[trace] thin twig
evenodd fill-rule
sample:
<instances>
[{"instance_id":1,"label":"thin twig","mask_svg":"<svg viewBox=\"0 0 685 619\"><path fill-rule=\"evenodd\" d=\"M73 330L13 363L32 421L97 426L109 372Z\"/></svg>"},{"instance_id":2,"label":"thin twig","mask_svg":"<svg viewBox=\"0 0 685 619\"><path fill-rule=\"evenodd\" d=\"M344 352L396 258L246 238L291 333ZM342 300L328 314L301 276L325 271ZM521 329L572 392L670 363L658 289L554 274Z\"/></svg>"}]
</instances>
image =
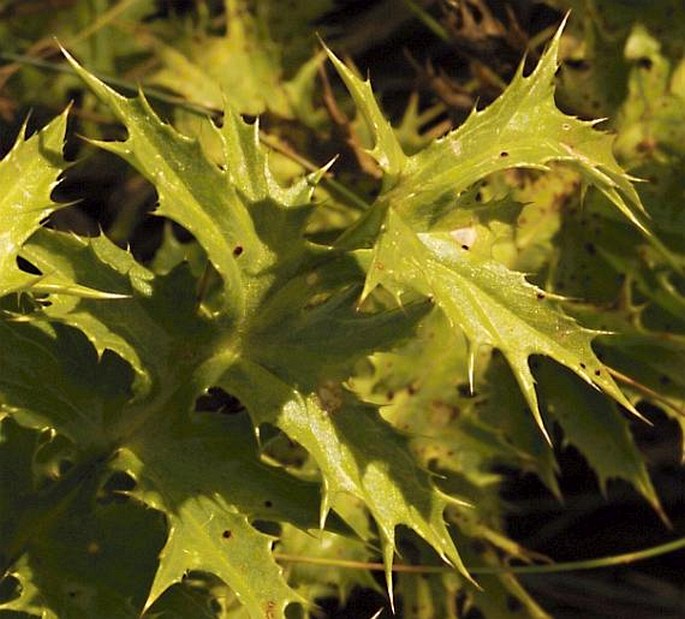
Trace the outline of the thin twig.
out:
<instances>
[{"instance_id":1,"label":"thin twig","mask_svg":"<svg viewBox=\"0 0 685 619\"><path fill-rule=\"evenodd\" d=\"M624 565L674 552L685 548L685 537L674 541L642 550L599 558L579 561L555 563L547 565L503 566L479 566L467 567L467 571L473 575L500 574L531 574L554 573L597 569L620 565ZM385 567L383 563L310 557L283 553L273 553L276 560L287 563L305 563L313 565L322 565L341 568L376 571L384 571ZM452 573L455 569L445 566L393 564L392 572L421 574L432 573Z\"/></svg>"}]
</instances>

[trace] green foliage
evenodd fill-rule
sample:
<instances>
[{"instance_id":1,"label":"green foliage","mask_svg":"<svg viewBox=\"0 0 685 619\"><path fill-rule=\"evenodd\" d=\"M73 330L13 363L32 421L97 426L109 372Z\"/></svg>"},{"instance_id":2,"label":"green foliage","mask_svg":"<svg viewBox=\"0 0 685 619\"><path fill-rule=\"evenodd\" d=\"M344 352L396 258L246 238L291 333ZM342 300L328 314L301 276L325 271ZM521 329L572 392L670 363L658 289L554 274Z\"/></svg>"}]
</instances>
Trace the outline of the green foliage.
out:
<instances>
[{"instance_id":1,"label":"green foliage","mask_svg":"<svg viewBox=\"0 0 685 619\"><path fill-rule=\"evenodd\" d=\"M368 82L326 48L372 143L366 153L379 183L367 201L330 184L331 163L299 176L279 171L261 138L259 122L249 123L240 114L264 114L320 136L334 131L311 95L321 55L310 55L311 24L332 9L330 1L298 4L287 20L277 5L226 0L224 30L174 46L140 27L133 31L162 65L150 80L198 104L225 109L220 124L204 117L189 136L163 120L145 95L124 97L64 52L74 72L125 132L124 140L99 135L88 143L123 160L154 188L165 235L147 260L106 237L63 232L49 216L64 207L53 192L72 166L62 155L69 109L27 139L24 128L0 166L0 349L0 616L83 617L314 617L321 598L347 599L354 588L381 589L365 568L352 572L288 562L288 558L383 564L390 603L399 598L406 618L460 617L473 606L487 618L549 616L506 567L511 559L530 561L533 555L506 536L501 467L534 474L559 497L554 446L573 444L595 472L602 492L614 478L633 486L667 522L628 420L642 422L637 407L644 399L683 423L683 379L682 215L676 164L681 162L682 73L643 27L626 28L627 98L616 104L618 140L556 107L554 86L562 34L561 27L529 75L521 67L499 99L438 139L413 135L418 116L412 102L399 131L392 128ZM444 566L443 572L392 574L398 556L402 565ZM638 190L613 153L636 175L661 179L657 186ZM339 219L320 215L327 206L345 214ZM174 236L172 224L191 238L184 244ZM474 579L470 566L494 570Z\"/></svg>"}]
</instances>

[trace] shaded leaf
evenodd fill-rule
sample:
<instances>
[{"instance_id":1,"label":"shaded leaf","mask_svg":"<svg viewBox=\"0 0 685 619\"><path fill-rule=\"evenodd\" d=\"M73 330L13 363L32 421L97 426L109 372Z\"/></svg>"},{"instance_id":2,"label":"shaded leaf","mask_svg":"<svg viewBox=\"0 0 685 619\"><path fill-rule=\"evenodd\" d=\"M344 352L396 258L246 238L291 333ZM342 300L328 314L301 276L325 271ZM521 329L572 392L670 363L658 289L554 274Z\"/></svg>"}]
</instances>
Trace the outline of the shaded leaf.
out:
<instances>
[{"instance_id":1,"label":"shaded leaf","mask_svg":"<svg viewBox=\"0 0 685 619\"><path fill-rule=\"evenodd\" d=\"M24 588L21 596L5 607L18 610L41 611L41 616L53 616L66 619L107 617L129 619L139 615L157 562L157 555L163 543L164 529L160 514L131 501L117 501L96 505L93 494L96 478L92 478L73 494L63 496L62 504L36 521L27 513L25 526L32 524L24 557L11 569Z\"/></svg>"},{"instance_id":2,"label":"shaded leaf","mask_svg":"<svg viewBox=\"0 0 685 619\"><path fill-rule=\"evenodd\" d=\"M609 479L620 478L634 486L649 502L656 511L663 515L660 504L641 455L634 442L627 422L611 402L602 397L599 392L584 384L569 372L560 370L547 360L541 360L536 372L546 409L558 421L564 432L565 440L579 449L597 475L601 490L606 494L606 484Z\"/></svg>"},{"instance_id":3,"label":"shaded leaf","mask_svg":"<svg viewBox=\"0 0 685 619\"><path fill-rule=\"evenodd\" d=\"M130 382L132 377L125 363L118 357L110 353L98 359L96 351L80 331L61 325L0 321L0 402L22 424L41 429L46 427L55 428L83 449L104 449L110 440L108 419L110 412L130 397Z\"/></svg>"},{"instance_id":4,"label":"shaded leaf","mask_svg":"<svg viewBox=\"0 0 685 619\"><path fill-rule=\"evenodd\" d=\"M251 426L244 417L231 418L210 413L198 413L192 420L169 409L166 427L162 433L152 428L133 437L118 454L113 466L124 470L138 481L139 487L132 493L147 504L166 513L169 520L169 536L160 558L160 566L149 594L148 607L170 586L181 581L185 574L196 569L214 573L231 587L252 617L283 617L286 605L301 599L287 586L270 552L272 540L251 526L249 519L256 519L292 522L304 528L316 528L319 497L317 485L300 481L289 475L259 462Z\"/></svg>"}]
</instances>

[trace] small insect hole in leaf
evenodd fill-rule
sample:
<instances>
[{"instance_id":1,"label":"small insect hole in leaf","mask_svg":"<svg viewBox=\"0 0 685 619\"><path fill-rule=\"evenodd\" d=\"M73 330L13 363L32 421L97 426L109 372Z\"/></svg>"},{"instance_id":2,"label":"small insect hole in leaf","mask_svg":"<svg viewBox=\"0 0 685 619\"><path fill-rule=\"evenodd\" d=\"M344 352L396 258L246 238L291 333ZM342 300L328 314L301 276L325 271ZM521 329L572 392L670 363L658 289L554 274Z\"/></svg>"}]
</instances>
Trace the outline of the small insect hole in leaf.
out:
<instances>
[{"instance_id":1,"label":"small insect hole in leaf","mask_svg":"<svg viewBox=\"0 0 685 619\"><path fill-rule=\"evenodd\" d=\"M238 257L243 253L244 249L242 246L238 245L233 249L233 256L237 258Z\"/></svg>"},{"instance_id":2,"label":"small insect hole in leaf","mask_svg":"<svg viewBox=\"0 0 685 619\"><path fill-rule=\"evenodd\" d=\"M580 365L581 369L586 369L586 364L581 362Z\"/></svg>"},{"instance_id":3,"label":"small insect hole in leaf","mask_svg":"<svg viewBox=\"0 0 685 619\"><path fill-rule=\"evenodd\" d=\"M232 532L229 530L224 530L222 533L222 538L227 540L231 538L232 536Z\"/></svg>"},{"instance_id":4,"label":"small insect hole in leaf","mask_svg":"<svg viewBox=\"0 0 685 619\"><path fill-rule=\"evenodd\" d=\"M541 292L539 292L536 294L536 298L540 300L545 299L545 294Z\"/></svg>"},{"instance_id":5,"label":"small insect hole in leaf","mask_svg":"<svg viewBox=\"0 0 685 619\"><path fill-rule=\"evenodd\" d=\"M501 151L499 156L502 158L505 158L509 156L509 153L506 151Z\"/></svg>"}]
</instances>

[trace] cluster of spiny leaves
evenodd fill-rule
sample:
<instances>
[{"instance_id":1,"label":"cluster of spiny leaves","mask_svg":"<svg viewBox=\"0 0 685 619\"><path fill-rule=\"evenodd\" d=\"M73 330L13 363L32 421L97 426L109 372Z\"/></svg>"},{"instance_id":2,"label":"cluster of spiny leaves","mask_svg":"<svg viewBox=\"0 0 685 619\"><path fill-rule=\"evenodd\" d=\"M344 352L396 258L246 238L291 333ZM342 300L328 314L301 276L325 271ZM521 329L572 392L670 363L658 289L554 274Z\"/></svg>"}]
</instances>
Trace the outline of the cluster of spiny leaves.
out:
<instances>
[{"instance_id":1,"label":"cluster of spiny leaves","mask_svg":"<svg viewBox=\"0 0 685 619\"><path fill-rule=\"evenodd\" d=\"M79 77L126 129L126 140L92 142L124 160L153 185L160 200L155 214L191 233L192 242L183 244L169 231L152 260L143 264L103 235L89 239L43 225L62 206L50 195L69 165L61 154L69 110L27 140L22 134L0 166L3 194L0 200L0 425L2 609L49 617L276 617L316 614L315 599L333 595L344 600L353 586L378 587L369 574L289 563L288 557L383 561L389 598L399 597L406 617L453 617L475 605L487 617L546 615L510 573L471 577L469 567L502 567L510 558L528 558L504 533L495 464L535 473L558 495L552 440L557 426L590 462L603 488L609 478L624 478L659 511L660 505L625 419L638 399L661 388L671 409L682 407L682 336L683 299L678 290L682 226L656 235L629 176L614 160L611 137L556 109L554 87L560 32L529 76L519 71L502 97L445 136L410 150L384 117L370 87L331 53L329 57L352 96L371 146L367 153L380 178L377 194L360 215L330 227L325 245L311 227L335 196L324 191L329 166L285 185L276 178L257 125L239 115L269 110L289 120L307 118L309 88L319 60L245 53L256 26L236 19L230 35L209 40L254 64L247 85L239 74L223 72L227 104L221 125L201 120L202 144L161 121L144 96L124 98L72 61ZM157 81L191 98L213 83L211 76L197 74L190 59L203 46L182 53L158 43L161 56L196 80L176 81L162 70ZM402 561L446 566L443 574L391 576L398 554ZM635 303L601 309L598 304L638 289L653 320ZM647 130L629 100L619 118L633 133ZM645 389L626 393L615 384L613 366ZM221 89L199 102L221 106ZM658 58L646 35L635 34L644 47ZM215 394L223 394L223 409L210 405ZM599 254L605 266L584 268ZM227 3L229 13L238 15L240 3ZM551 259L552 238L561 251Z\"/></svg>"}]
</instances>

